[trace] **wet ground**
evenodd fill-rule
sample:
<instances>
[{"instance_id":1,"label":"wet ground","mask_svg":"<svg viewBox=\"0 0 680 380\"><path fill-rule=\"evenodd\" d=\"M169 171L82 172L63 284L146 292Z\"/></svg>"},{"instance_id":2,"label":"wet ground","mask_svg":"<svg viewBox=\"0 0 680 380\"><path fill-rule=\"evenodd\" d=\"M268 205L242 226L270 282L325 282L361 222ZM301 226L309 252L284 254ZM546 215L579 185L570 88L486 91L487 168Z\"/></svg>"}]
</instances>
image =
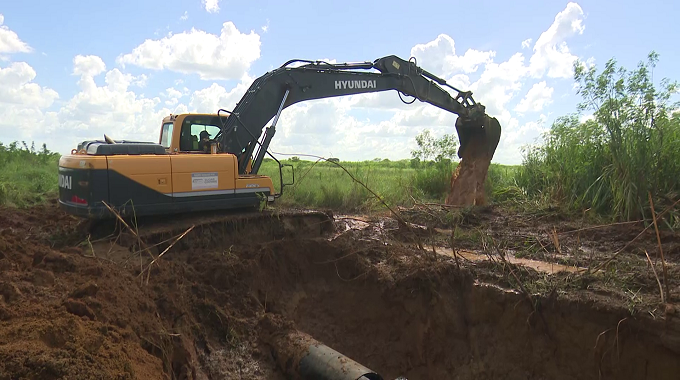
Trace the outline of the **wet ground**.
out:
<instances>
[{"instance_id":1,"label":"wet ground","mask_svg":"<svg viewBox=\"0 0 680 380\"><path fill-rule=\"evenodd\" d=\"M304 221L278 213L264 220L220 223L212 227L172 224L164 228L138 227L139 238L127 230L91 233L80 221L64 215L53 204L24 211L0 209L0 379L285 379L267 337L279 328L301 331L392 380L401 375L408 379L677 379L680 372L680 271L680 235L669 231L659 232L665 265L665 276L655 231L641 223L600 226L550 210L528 212L490 206L448 213L437 207L419 207L399 212L405 224L390 215L335 215L331 226L320 218Z\"/></svg>"}]
</instances>

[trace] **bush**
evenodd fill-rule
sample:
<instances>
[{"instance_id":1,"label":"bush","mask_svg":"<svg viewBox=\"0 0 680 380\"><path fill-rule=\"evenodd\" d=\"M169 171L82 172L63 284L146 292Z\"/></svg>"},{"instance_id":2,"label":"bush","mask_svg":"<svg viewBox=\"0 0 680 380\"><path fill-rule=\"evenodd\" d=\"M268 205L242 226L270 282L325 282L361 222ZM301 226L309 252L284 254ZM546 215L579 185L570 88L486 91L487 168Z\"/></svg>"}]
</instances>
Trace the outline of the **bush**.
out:
<instances>
[{"instance_id":1,"label":"bush","mask_svg":"<svg viewBox=\"0 0 680 380\"><path fill-rule=\"evenodd\" d=\"M428 199L443 202L450 189L450 185L451 177L457 165L453 164L449 161L443 161L439 162L431 162L429 166L422 167L414 172L413 179L413 187L420 192L419 196Z\"/></svg>"},{"instance_id":2,"label":"bush","mask_svg":"<svg viewBox=\"0 0 680 380\"><path fill-rule=\"evenodd\" d=\"M49 197L56 196L57 192L58 173L57 166L60 154L50 152L44 143L41 150L36 150L34 144L29 147L24 141L20 147L16 141L6 146L0 143L0 204L5 205L23 207L43 202Z\"/></svg>"}]
</instances>

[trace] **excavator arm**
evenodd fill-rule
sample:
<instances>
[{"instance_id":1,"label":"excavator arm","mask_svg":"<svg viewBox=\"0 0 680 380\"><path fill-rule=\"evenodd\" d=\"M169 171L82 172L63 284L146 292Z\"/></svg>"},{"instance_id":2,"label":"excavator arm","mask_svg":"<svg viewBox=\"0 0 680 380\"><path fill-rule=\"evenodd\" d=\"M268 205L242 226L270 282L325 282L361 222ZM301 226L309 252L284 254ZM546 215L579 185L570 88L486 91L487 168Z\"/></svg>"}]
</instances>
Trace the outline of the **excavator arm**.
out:
<instances>
[{"instance_id":1,"label":"excavator arm","mask_svg":"<svg viewBox=\"0 0 680 380\"><path fill-rule=\"evenodd\" d=\"M275 131L276 124L283 109L302 101L366 93L394 90L414 98L409 104L417 99L458 115L456 127L460 142L459 157L474 134L485 134L489 153L492 157L500 137L500 125L497 120L486 115L484 106L474 101L471 93L458 90L442 79L417 66L414 59L407 61L392 55L368 62L334 64L316 61L292 60L256 79L232 111L219 110L229 113L220 132L215 138L220 144L221 150L247 158L239 160L239 173L244 174L248 167L248 159L258 147L250 172L257 173ZM262 138L262 129L274 117L272 125L266 129ZM442 87L449 87L457 93L454 97Z\"/></svg>"}]
</instances>

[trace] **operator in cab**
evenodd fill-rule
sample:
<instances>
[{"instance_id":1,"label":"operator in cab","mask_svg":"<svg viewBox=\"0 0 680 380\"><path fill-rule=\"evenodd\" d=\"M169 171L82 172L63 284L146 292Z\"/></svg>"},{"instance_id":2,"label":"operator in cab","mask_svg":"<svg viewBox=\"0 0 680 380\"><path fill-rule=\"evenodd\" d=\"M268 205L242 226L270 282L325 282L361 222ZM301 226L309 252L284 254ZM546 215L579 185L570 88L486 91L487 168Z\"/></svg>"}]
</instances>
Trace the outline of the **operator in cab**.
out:
<instances>
[{"instance_id":1,"label":"operator in cab","mask_svg":"<svg viewBox=\"0 0 680 380\"><path fill-rule=\"evenodd\" d=\"M200 132L199 150L205 152L209 152L210 150L210 144L209 139L210 141L210 135L208 131L204 130Z\"/></svg>"}]
</instances>

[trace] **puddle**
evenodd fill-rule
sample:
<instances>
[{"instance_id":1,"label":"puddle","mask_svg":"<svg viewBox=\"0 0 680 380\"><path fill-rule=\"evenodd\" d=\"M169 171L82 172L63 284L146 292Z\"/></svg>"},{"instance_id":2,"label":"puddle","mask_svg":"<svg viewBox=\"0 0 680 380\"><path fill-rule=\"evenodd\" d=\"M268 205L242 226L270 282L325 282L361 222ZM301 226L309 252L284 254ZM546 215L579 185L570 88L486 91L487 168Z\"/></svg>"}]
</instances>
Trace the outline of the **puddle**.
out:
<instances>
[{"instance_id":1,"label":"puddle","mask_svg":"<svg viewBox=\"0 0 680 380\"><path fill-rule=\"evenodd\" d=\"M582 267L570 266L537 260L526 259L522 258L517 258L511 255L507 255L506 259L509 263L530 267L538 271L551 274L562 272L576 272L587 269ZM466 250L456 250L456 253L460 256L470 261L488 261L489 259L488 255L481 254ZM450 248L440 247L434 247L436 252L442 254L452 257L454 257L454 253ZM498 257L495 258L498 260L503 260ZM432 249L431 245L428 249Z\"/></svg>"},{"instance_id":2,"label":"puddle","mask_svg":"<svg viewBox=\"0 0 680 380\"><path fill-rule=\"evenodd\" d=\"M570 272L574 273L579 271L586 270L586 268L577 267L531 259L518 258L509 253L505 259L511 263L532 268L538 271L551 274L562 272ZM335 216L336 225L338 223L343 226L330 240L332 240L338 236L349 231L366 230L372 226L375 234L379 234L382 226L382 222L375 224L366 218L360 216L340 215ZM489 257L486 255L467 250L457 250L458 255L470 261L476 262L483 261L488 261ZM453 257L453 251L449 248L434 246L437 253ZM450 234L451 230L436 228L434 230L438 233L446 233ZM433 246L427 246L426 249L431 250ZM501 260L498 256L496 260Z\"/></svg>"}]
</instances>

